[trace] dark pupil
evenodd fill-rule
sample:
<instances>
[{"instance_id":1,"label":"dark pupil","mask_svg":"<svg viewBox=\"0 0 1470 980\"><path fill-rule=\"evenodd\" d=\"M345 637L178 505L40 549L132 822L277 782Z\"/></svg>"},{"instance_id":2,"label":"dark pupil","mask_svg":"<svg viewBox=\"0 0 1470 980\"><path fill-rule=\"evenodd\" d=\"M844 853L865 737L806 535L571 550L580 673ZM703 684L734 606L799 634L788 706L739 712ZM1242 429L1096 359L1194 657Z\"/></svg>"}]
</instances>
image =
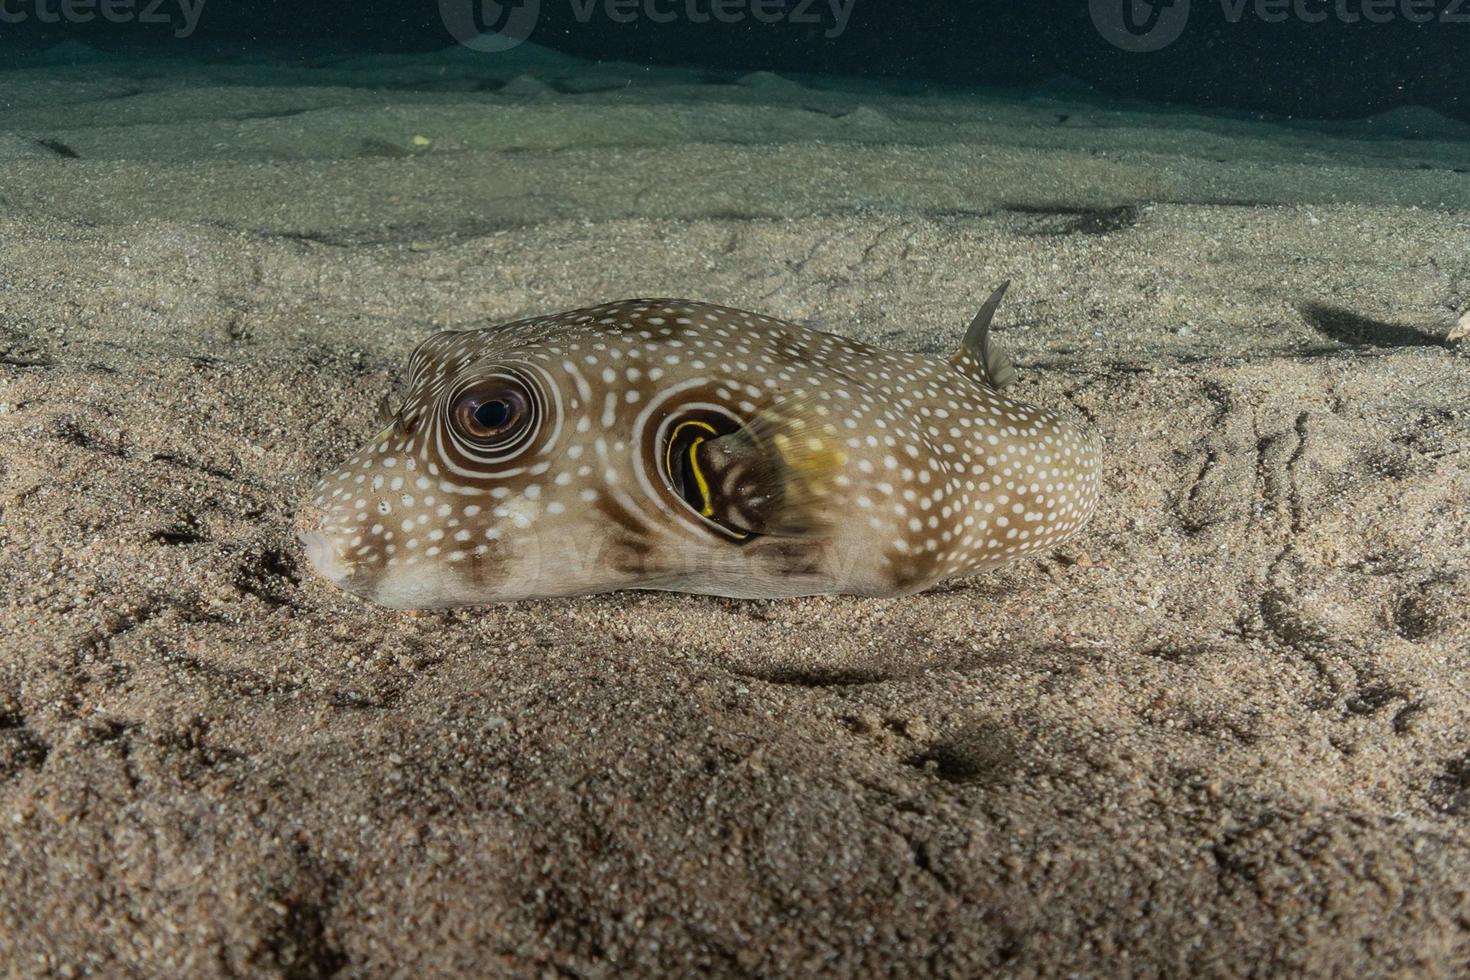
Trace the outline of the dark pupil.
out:
<instances>
[{"instance_id":1,"label":"dark pupil","mask_svg":"<svg viewBox=\"0 0 1470 980\"><path fill-rule=\"evenodd\" d=\"M506 401L492 400L479 405L474 411L473 416L476 422L487 430L499 429L509 421L511 414L511 407Z\"/></svg>"}]
</instances>

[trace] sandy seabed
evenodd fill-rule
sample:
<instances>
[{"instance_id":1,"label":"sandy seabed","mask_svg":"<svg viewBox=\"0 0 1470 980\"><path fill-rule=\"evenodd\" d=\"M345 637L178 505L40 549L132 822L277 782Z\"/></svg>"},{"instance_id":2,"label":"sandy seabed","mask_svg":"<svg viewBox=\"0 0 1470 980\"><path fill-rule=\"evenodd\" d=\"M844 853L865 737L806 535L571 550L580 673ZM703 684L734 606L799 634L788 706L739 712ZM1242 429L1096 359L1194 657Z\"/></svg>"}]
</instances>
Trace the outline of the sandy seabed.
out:
<instances>
[{"instance_id":1,"label":"sandy seabed","mask_svg":"<svg viewBox=\"0 0 1470 980\"><path fill-rule=\"evenodd\" d=\"M272 68L238 62L86 61L76 48L0 78L0 971L14 976L735 976L1464 976L1470 969L1470 359L1446 334L1470 304L1470 148L1463 126L1413 110L1337 127L1273 124L1103 104L1078 92L922 93L896 85L588 64L530 48L496 60L460 53ZM425 334L636 295L683 296L749 308L894 347L947 353L990 286L1015 280L998 333L1020 367L1019 397L1090 419L1107 440L1104 505L1086 533L1056 552L903 599L748 602L645 592L408 616L363 605L312 576L292 535L292 516L316 478L373 430L375 406Z\"/></svg>"}]
</instances>

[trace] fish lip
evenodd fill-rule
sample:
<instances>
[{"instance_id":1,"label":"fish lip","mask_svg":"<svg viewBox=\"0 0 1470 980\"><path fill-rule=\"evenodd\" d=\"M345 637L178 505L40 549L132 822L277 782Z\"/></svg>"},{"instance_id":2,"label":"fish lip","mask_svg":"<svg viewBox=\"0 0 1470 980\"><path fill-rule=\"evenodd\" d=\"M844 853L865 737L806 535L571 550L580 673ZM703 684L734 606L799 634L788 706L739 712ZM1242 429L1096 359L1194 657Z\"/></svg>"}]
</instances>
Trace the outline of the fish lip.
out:
<instances>
[{"instance_id":1,"label":"fish lip","mask_svg":"<svg viewBox=\"0 0 1470 980\"><path fill-rule=\"evenodd\" d=\"M352 570L342 559L336 545L328 535L320 531L298 531L295 536L305 549L307 559L318 574L339 587L348 588L352 577Z\"/></svg>"}]
</instances>

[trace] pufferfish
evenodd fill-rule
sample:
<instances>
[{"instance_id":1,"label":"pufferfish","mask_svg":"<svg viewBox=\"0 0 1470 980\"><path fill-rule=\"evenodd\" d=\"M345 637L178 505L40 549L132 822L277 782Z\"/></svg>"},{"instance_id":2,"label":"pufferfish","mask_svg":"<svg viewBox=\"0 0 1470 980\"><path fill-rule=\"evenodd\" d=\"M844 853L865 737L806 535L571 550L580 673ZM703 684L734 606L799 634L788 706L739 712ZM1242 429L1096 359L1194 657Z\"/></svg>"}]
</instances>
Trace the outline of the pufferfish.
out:
<instances>
[{"instance_id":1,"label":"pufferfish","mask_svg":"<svg viewBox=\"0 0 1470 980\"><path fill-rule=\"evenodd\" d=\"M981 308L952 359L897 352L739 309L677 299L627 300L481 329L437 333L422 342L410 358L407 396L375 437L321 482L298 524L309 561L324 578L359 596L393 608L442 607L630 589L660 589L750 599L830 593L893 597L1053 547L1082 527L1096 506L1099 480L1098 438L1053 411L1029 407L1000 394L1016 373L989 333L1005 284Z\"/></svg>"}]
</instances>

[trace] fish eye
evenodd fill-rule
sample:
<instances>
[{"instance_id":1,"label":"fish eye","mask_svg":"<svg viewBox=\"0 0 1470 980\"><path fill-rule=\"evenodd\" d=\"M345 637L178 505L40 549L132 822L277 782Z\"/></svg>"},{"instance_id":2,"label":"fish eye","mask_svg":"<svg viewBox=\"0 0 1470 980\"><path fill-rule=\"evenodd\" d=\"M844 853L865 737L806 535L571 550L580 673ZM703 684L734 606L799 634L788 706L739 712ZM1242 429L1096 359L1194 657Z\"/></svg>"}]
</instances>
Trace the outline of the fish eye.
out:
<instances>
[{"instance_id":1,"label":"fish eye","mask_svg":"<svg viewBox=\"0 0 1470 980\"><path fill-rule=\"evenodd\" d=\"M478 424L488 430L494 431L505 425L511 416L511 408L508 402L498 399L483 402L474 410L473 417Z\"/></svg>"},{"instance_id":2,"label":"fish eye","mask_svg":"<svg viewBox=\"0 0 1470 980\"><path fill-rule=\"evenodd\" d=\"M523 393L506 384L496 384L469 390L461 395L455 403L452 414L456 426L465 437L477 441L498 440L519 430L528 417L527 400Z\"/></svg>"}]
</instances>

